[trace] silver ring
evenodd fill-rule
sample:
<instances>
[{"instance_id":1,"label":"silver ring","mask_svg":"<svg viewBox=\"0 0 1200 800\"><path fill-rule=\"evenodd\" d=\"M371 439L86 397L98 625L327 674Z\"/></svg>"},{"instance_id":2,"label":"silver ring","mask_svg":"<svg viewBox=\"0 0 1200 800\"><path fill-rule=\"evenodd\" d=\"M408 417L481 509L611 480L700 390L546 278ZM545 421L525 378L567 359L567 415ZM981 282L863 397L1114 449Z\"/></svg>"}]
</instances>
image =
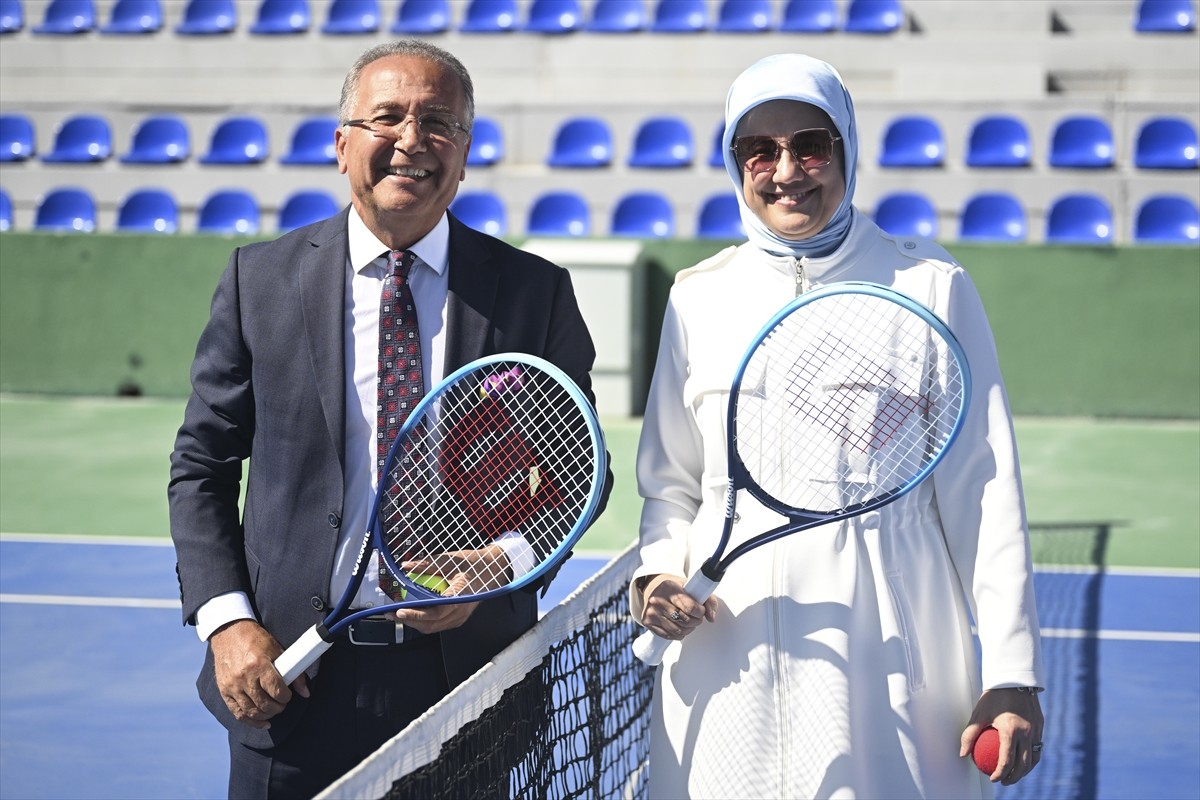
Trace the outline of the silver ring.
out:
<instances>
[{"instance_id":1,"label":"silver ring","mask_svg":"<svg viewBox=\"0 0 1200 800\"><path fill-rule=\"evenodd\" d=\"M1032 752L1036 753L1040 753L1043 749L1044 746L1042 742L1039 742L1032 745Z\"/></svg>"},{"instance_id":2,"label":"silver ring","mask_svg":"<svg viewBox=\"0 0 1200 800\"><path fill-rule=\"evenodd\" d=\"M675 622L679 622L682 618L682 614L680 613L678 609L673 609L670 615L670 619Z\"/></svg>"}]
</instances>

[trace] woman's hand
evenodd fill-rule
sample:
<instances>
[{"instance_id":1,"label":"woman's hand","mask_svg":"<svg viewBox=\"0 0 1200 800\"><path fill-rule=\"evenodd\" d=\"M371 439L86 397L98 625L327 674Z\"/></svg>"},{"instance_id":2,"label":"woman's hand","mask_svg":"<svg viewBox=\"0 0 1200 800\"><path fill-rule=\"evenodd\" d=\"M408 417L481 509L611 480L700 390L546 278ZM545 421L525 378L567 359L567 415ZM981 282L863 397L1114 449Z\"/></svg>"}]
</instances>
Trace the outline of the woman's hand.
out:
<instances>
[{"instance_id":1,"label":"woman's hand","mask_svg":"<svg viewBox=\"0 0 1200 800\"><path fill-rule=\"evenodd\" d=\"M719 601L715 596L710 597L703 603L698 603L684 591L684 578L675 575L659 574L650 577L646 582L643 592L644 603L641 621L646 628L660 637L673 640L682 640L705 621L715 622Z\"/></svg>"}]
</instances>

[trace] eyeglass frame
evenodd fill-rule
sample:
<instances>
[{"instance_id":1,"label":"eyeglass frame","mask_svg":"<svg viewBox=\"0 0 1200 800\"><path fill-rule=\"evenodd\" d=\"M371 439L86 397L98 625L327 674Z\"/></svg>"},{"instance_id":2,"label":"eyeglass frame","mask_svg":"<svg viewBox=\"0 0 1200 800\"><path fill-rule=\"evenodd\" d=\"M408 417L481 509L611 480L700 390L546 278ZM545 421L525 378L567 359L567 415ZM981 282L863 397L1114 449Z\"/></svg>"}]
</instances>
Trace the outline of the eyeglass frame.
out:
<instances>
[{"instance_id":1,"label":"eyeglass frame","mask_svg":"<svg viewBox=\"0 0 1200 800\"><path fill-rule=\"evenodd\" d=\"M829 128L819 127L798 130L785 137L781 146L780 138L756 134L736 137L731 141L730 151L734 154L735 160L743 171L759 174L775 167L778 163L784 149L788 151L796 163L804 170L822 168L832 163L835 152L833 146L844 138L835 134ZM817 132L818 130L829 136L829 157L818 163L808 163L796 153L793 144L797 136L801 134ZM763 168L755 171L749 170L746 165L750 159L740 160L737 152L738 142L748 139L771 140L776 146L775 155Z\"/></svg>"},{"instance_id":2,"label":"eyeglass frame","mask_svg":"<svg viewBox=\"0 0 1200 800\"><path fill-rule=\"evenodd\" d=\"M432 138L425 130L421 122L422 118L434 116L448 118L452 128L461 131L469 136L472 130L462 124L455 115L449 112L437 111L430 111L417 115L407 114L400 118L398 122L393 125L385 125L378 121L382 118L400 116L396 114L384 113L371 118L363 118L347 120L341 123L341 126L357 127L370 132L373 136L384 137L388 135L385 131L390 131L396 140L403 136L404 130L410 123L415 122L417 126L417 135L422 139ZM457 132L445 141L457 143ZM374 125L383 127L383 131L375 130Z\"/></svg>"}]
</instances>

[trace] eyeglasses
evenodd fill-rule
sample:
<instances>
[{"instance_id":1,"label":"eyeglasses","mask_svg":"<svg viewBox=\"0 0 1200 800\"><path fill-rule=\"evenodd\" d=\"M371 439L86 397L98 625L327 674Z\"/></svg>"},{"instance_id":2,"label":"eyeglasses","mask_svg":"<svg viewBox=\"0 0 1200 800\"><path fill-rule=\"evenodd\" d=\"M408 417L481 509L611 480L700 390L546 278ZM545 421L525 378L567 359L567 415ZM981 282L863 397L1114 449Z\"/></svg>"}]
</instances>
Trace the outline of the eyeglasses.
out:
<instances>
[{"instance_id":1,"label":"eyeglasses","mask_svg":"<svg viewBox=\"0 0 1200 800\"><path fill-rule=\"evenodd\" d=\"M835 143L843 138L822 127L797 131L785 139L759 135L742 136L735 138L731 147L737 161L744 170L757 174L773 169L781 154L783 146L787 148L796 162L805 170L826 166L831 162Z\"/></svg>"},{"instance_id":2,"label":"eyeglasses","mask_svg":"<svg viewBox=\"0 0 1200 800\"><path fill-rule=\"evenodd\" d=\"M428 112L415 117L410 115L385 114L370 118L347 120L342 125L364 128L376 136L397 139L402 137L405 129L410 122L415 122L418 137L453 144L459 131L469 134L469 129L462 125L454 115L446 112Z\"/></svg>"}]
</instances>

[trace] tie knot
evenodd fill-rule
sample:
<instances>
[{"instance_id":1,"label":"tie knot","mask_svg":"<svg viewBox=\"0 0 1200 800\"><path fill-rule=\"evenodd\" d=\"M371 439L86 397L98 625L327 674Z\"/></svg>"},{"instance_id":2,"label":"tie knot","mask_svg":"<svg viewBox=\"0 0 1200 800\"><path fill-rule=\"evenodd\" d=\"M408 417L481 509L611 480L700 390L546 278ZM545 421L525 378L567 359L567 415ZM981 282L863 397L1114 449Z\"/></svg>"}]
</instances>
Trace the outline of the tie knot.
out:
<instances>
[{"instance_id":1,"label":"tie knot","mask_svg":"<svg viewBox=\"0 0 1200 800\"><path fill-rule=\"evenodd\" d=\"M399 275L402 279L407 280L409 272L415 260L415 255L410 251L393 250L388 252L388 263L389 275Z\"/></svg>"}]
</instances>

